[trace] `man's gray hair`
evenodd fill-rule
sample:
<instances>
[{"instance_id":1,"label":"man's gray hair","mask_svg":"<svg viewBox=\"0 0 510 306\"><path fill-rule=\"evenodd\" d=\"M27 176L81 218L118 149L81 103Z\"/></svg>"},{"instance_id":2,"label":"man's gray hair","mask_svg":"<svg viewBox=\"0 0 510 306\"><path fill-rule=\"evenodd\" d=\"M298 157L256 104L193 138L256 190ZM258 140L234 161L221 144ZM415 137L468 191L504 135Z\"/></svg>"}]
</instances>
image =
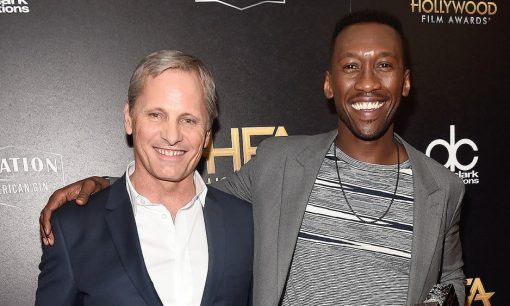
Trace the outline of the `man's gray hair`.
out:
<instances>
[{"instance_id":1,"label":"man's gray hair","mask_svg":"<svg viewBox=\"0 0 510 306\"><path fill-rule=\"evenodd\" d=\"M136 100L143 90L147 76L156 77L168 69L173 69L196 73L201 83L206 101L206 106L208 114L208 129L212 126L213 121L217 118L218 114L217 105L217 98L214 81L210 70L205 66L201 60L193 56L177 50L161 50L150 54L141 61L136 68L131 77L128 92L128 102L130 111L133 110Z\"/></svg>"}]
</instances>

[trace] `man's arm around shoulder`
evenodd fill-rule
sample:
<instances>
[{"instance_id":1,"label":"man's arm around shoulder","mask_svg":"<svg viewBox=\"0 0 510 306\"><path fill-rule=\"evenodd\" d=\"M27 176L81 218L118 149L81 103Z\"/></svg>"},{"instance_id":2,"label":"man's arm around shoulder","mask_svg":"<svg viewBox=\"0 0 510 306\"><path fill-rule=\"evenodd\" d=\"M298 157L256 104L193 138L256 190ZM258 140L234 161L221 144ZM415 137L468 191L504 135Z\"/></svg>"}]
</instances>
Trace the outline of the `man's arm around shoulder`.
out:
<instances>
[{"instance_id":1,"label":"man's arm around shoulder","mask_svg":"<svg viewBox=\"0 0 510 306\"><path fill-rule=\"evenodd\" d=\"M290 136L286 137L271 137L264 140L257 147L256 155L247 163L242 166L240 170L229 175L224 179L211 184L216 188L233 195L248 202L253 204L255 194L257 191L257 182L266 179L271 179L270 173L276 167L281 167L287 152L293 150L288 148L288 140L297 137Z\"/></svg>"}]
</instances>

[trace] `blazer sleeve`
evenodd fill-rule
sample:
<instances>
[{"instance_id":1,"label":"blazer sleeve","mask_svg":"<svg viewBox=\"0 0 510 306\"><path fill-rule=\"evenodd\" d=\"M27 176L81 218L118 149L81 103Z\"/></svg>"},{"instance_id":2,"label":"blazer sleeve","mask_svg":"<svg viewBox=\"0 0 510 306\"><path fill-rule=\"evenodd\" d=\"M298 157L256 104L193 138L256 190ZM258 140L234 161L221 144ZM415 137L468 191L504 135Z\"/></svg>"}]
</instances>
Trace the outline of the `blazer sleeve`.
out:
<instances>
[{"instance_id":1,"label":"blazer sleeve","mask_svg":"<svg viewBox=\"0 0 510 306\"><path fill-rule=\"evenodd\" d=\"M460 305L464 305L465 301L465 277L463 270L462 250L459 230L459 226L461 211L461 205L465 189L464 185L460 181L456 194L459 195L451 200L455 205L450 206L455 209L447 209L447 226L445 231L442 266L440 283L449 284L453 284Z\"/></svg>"},{"instance_id":2,"label":"blazer sleeve","mask_svg":"<svg viewBox=\"0 0 510 306\"><path fill-rule=\"evenodd\" d=\"M41 262L39 266L40 272L38 279L38 287L36 293L36 306L55 306L80 305L78 300L79 294L74 279L72 268L65 239L62 233L61 227L57 216L52 217L52 227L55 238L55 243L53 247L43 246L43 253L41 258Z\"/></svg>"},{"instance_id":3,"label":"blazer sleeve","mask_svg":"<svg viewBox=\"0 0 510 306\"><path fill-rule=\"evenodd\" d=\"M231 174L224 179L214 183L212 185L216 188L233 195L248 202L253 204L254 200L254 191L256 188L256 180L258 176L259 168L269 164L268 160L264 161L267 140L261 142L257 148L257 153L250 161L242 166L240 170Z\"/></svg>"}]
</instances>

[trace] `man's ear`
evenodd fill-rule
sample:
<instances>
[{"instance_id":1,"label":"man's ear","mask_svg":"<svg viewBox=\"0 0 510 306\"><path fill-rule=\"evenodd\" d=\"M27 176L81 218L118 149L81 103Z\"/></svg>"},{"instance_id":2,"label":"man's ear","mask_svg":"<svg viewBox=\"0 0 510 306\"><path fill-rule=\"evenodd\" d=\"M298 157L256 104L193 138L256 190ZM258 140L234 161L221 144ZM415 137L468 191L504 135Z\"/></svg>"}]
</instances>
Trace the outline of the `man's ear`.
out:
<instances>
[{"instance_id":1,"label":"man's ear","mask_svg":"<svg viewBox=\"0 0 510 306\"><path fill-rule=\"evenodd\" d=\"M330 72L328 71L325 72L324 83L324 94L327 99L332 99L334 95L333 94L332 83L331 77L332 77Z\"/></svg>"},{"instance_id":2,"label":"man's ear","mask_svg":"<svg viewBox=\"0 0 510 306\"><path fill-rule=\"evenodd\" d=\"M212 133L212 128L210 128L210 129L206 131L206 136L204 141L203 146L204 149L208 147L210 141L211 131Z\"/></svg>"},{"instance_id":3,"label":"man's ear","mask_svg":"<svg viewBox=\"0 0 510 306\"><path fill-rule=\"evenodd\" d=\"M125 131L128 135L132 135L133 131L132 125L133 121L130 112L130 108L128 102L126 102L124 108L124 121Z\"/></svg>"},{"instance_id":4,"label":"man's ear","mask_svg":"<svg viewBox=\"0 0 510 306\"><path fill-rule=\"evenodd\" d=\"M411 73L410 69L405 69L404 74L403 86L402 91L402 95L403 97L407 97L409 94L411 87Z\"/></svg>"}]
</instances>

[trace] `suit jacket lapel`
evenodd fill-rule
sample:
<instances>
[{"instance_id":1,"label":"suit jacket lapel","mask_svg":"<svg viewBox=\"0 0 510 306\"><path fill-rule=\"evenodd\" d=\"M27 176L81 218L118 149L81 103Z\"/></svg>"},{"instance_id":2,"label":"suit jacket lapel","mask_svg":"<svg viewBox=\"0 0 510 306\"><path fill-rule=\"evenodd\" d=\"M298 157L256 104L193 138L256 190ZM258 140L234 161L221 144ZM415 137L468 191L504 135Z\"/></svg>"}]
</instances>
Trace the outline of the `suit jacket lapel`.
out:
<instances>
[{"instance_id":1,"label":"suit jacket lapel","mask_svg":"<svg viewBox=\"0 0 510 306\"><path fill-rule=\"evenodd\" d=\"M124 267L132 282L140 294L148 305L162 305L145 266L130 200L125 185L125 176L124 176L111 186L108 201L106 207L105 221L110 232L114 244Z\"/></svg>"},{"instance_id":2,"label":"suit jacket lapel","mask_svg":"<svg viewBox=\"0 0 510 306\"><path fill-rule=\"evenodd\" d=\"M439 240L442 217L442 211L440 203L444 202L444 194L439 187L428 167L422 162L423 156L404 141L400 139L404 145L409 156L413 173L414 202L413 211L413 237L409 286L407 300L407 304L418 302L423 299L426 294L424 286L429 272L431 262Z\"/></svg>"},{"instance_id":3,"label":"suit jacket lapel","mask_svg":"<svg viewBox=\"0 0 510 306\"><path fill-rule=\"evenodd\" d=\"M287 278L298 235L310 193L324 157L337 134L336 130L325 134L315 142L306 147L293 158L288 158L286 162L282 188L282 198L278 236L277 256L278 260L278 296L282 295ZM421 154L397 136L404 145L409 156L413 172L413 183L415 200L413 215L413 237L408 298L408 302L417 301L426 294L424 286L438 240L442 220L440 203L444 202L444 195L427 166L423 163Z\"/></svg>"},{"instance_id":4,"label":"suit jacket lapel","mask_svg":"<svg viewBox=\"0 0 510 306\"><path fill-rule=\"evenodd\" d=\"M221 209L221 205L216 205L216 199L212 193L208 190L204 210L204 219L207 237L209 258L208 267L208 271L201 304L203 306L212 305L217 291L224 273L225 257L225 246L226 242L225 237L224 220L223 213Z\"/></svg>"},{"instance_id":5,"label":"suit jacket lapel","mask_svg":"<svg viewBox=\"0 0 510 306\"><path fill-rule=\"evenodd\" d=\"M313 143L306 147L293 158L288 158L285 165L282 189L282 200L280 212L280 220L278 234L277 256L278 262L278 297L282 295L284 289L293 255L298 235L304 214L312 188L323 160L330 146L337 134L336 130L323 135Z\"/></svg>"}]
</instances>

